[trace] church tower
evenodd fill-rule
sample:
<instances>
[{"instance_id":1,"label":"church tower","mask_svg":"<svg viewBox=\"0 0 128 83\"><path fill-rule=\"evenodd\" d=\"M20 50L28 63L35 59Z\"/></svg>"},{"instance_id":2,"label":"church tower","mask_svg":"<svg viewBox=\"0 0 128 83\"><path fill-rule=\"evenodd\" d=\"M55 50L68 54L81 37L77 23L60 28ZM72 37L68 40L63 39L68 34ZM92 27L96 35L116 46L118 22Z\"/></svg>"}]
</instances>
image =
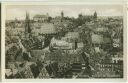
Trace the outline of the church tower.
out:
<instances>
[{"instance_id":1,"label":"church tower","mask_svg":"<svg viewBox=\"0 0 128 83\"><path fill-rule=\"evenodd\" d=\"M65 17L64 16L63 10L61 13L61 18Z\"/></svg>"},{"instance_id":2,"label":"church tower","mask_svg":"<svg viewBox=\"0 0 128 83\"><path fill-rule=\"evenodd\" d=\"M29 36L31 32L30 23L30 18L28 13L26 11L26 15L25 24L25 36L28 37Z\"/></svg>"},{"instance_id":3,"label":"church tower","mask_svg":"<svg viewBox=\"0 0 128 83\"><path fill-rule=\"evenodd\" d=\"M97 12L95 10L93 17L94 24L94 28L97 28L99 26L97 16Z\"/></svg>"},{"instance_id":4,"label":"church tower","mask_svg":"<svg viewBox=\"0 0 128 83\"><path fill-rule=\"evenodd\" d=\"M97 19L97 12L95 10L94 14L93 18L94 16L94 19Z\"/></svg>"}]
</instances>

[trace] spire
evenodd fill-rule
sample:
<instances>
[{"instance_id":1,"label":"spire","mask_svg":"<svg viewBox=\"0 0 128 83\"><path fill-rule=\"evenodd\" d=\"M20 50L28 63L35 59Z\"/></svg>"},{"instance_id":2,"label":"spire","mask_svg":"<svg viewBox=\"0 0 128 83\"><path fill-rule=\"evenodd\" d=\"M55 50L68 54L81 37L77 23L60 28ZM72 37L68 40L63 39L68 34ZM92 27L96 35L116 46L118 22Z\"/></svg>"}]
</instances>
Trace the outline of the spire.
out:
<instances>
[{"instance_id":1,"label":"spire","mask_svg":"<svg viewBox=\"0 0 128 83\"><path fill-rule=\"evenodd\" d=\"M29 14L30 13L26 12L26 19L25 20L29 22L30 20Z\"/></svg>"},{"instance_id":2,"label":"spire","mask_svg":"<svg viewBox=\"0 0 128 83\"><path fill-rule=\"evenodd\" d=\"M97 19L97 12L95 10L94 15L94 19Z\"/></svg>"},{"instance_id":3,"label":"spire","mask_svg":"<svg viewBox=\"0 0 128 83\"><path fill-rule=\"evenodd\" d=\"M63 11L61 11L61 12L61 16L63 19L64 15Z\"/></svg>"},{"instance_id":4,"label":"spire","mask_svg":"<svg viewBox=\"0 0 128 83\"><path fill-rule=\"evenodd\" d=\"M29 14L30 13L26 12L26 16L25 23L25 31L26 35L27 33L31 33L30 23L30 19Z\"/></svg>"}]
</instances>

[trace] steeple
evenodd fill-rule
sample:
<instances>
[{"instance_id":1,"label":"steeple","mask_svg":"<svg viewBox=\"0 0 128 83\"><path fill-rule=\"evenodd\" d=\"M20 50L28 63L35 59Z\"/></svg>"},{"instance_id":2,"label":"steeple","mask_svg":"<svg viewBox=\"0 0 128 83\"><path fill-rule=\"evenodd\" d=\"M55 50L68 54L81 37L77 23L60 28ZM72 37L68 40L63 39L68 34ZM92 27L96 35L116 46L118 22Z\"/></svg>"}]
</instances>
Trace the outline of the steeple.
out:
<instances>
[{"instance_id":1,"label":"steeple","mask_svg":"<svg viewBox=\"0 0 128 83\"><path fill-rule=\"evenodd\" d=\"M95 10L94 15L94 19L97 19L97 12Z\"/></svg>"},{"instance_id":2,"label":"steeple","mask_svg":"<svg viewBox=\"0 0 128 83\"><path fill-rule=\"evenodd\" d=\"M25 35L27 38L30 34L31 32L30 23L30 19L29 14L30 13L26 12L26 16L25 23Z\"/></svg>"},{"instance_id":3,"label":"steeple","mask_svg":"<svg viewBox=\"0 0 128 83\"><path fill-rule=\"evenodd\" d=\"M25 33L31 33L30 22L30 18L28 13L26 11L26 15L25 24Z\"/></svg>"},{"instance_id":4,"label":"steeple","mask_svg":"<svg viewBox=\"0 0 128 83\"><path fill-rule=\"evenodd\" d=\"M64 15L63 10L61 13L61 16L63 19Z\"/></svg>"},{"instance_id":5,"label":"steeple","mask_svg":"<svg viewBox=\"0 0 128 83\"><path fill-rule=\"evenodd\" d=\"M93 16L94 24L94 28L97 28L99 26L98 23L97 16L97 12L95 11Z\"/></svg>"}]
</instances>

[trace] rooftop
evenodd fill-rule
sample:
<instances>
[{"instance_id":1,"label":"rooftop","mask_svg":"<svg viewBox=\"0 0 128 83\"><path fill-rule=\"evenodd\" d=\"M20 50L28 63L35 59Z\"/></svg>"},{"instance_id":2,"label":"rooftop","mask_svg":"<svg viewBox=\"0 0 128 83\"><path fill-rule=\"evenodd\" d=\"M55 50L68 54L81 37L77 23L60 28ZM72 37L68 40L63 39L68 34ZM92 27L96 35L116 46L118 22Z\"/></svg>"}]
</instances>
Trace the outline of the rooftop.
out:
<instances>
[{"instance_id":1,"label":"rooftop","mask_svg":"<svg viewBox=\"0 0 128 83\"><path fill-rule=\"evenodd\" d=\"M45 18L49 16L47 15L38 15L40 14L36 15L32 18Z\"/></svg>"},{"instance_id":2,"label":"rooftop","mask_svg":"<svg viewBox=\"0 0 128 83\"><path fill-rule=\"evenodd\" d=\"M109 43L111 42L110 38L106 37L103 37L103 35L93 34L92 35L92 43L98 44L102 44Z\"/></svg>"},{"instance_id":3,"label":"rooftop","mask_svg":"<svg viewBox=\"0 0 128 83\"><path fill-rule=\"evenodd\" d=\"M77 32L69 32L64 36L66 37L75 38L79 38L79 33Z\"/></svg>"},{"instance_id":4,"label":"rooftop","mask_svg":"<svg viewBox=\"0 0 128 83\"><path fill-rule=\"evenodd\" d=\"M30 52L32 57L34 57L36 59L44 59L45 55L45 54L49 52L48 48L40 50L31 50L31 52Z\"/></svg>"},{"instance_id":5,"label":"rooftop","mask_svg":"<svg viewBox=\"0 0 128 83\"><path fill-rule=\"evenodd\" d=\"M37 29L35 28L31 31L33 32L43 34L47 34L56 33L55 26L51 23L42 23L41 28Z\"/></svg>"}]
</instances>

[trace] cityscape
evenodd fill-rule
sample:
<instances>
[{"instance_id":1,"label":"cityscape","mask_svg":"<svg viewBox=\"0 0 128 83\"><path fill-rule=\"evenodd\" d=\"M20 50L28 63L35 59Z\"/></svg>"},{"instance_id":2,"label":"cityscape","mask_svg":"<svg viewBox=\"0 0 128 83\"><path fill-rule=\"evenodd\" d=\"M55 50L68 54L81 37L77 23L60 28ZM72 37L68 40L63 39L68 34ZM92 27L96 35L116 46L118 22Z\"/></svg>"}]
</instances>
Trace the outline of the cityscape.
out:
<instances>
[{"instance_id":1,"label":"cityscape","mask_svg":"<svg viewBox=\"0 0 128 83\"><path fill-rule=\"evenodd\" d=\"M63 11L59 11L59 15L54 17L50 16L50 14L49 13L39 14L41 13L34 15L31 19L30 16L30 12L26 11L25 14L25 19L20 19L16 18L12 20L6 20L5 28L5 70L6 70L5 74L5 78L8 79L24 79L31 78L37 79L35 78L44 79L52 79L50 78L56 79L60 78L70 79L74 78L78 79L83 78L89 79L87 78L123 78L123 16L99 16L96 10L92 14L88 15L81 13L78 14L78 17L73 17L65 16L65 12L62 10Z\"/></svg>"}]
</instances>

